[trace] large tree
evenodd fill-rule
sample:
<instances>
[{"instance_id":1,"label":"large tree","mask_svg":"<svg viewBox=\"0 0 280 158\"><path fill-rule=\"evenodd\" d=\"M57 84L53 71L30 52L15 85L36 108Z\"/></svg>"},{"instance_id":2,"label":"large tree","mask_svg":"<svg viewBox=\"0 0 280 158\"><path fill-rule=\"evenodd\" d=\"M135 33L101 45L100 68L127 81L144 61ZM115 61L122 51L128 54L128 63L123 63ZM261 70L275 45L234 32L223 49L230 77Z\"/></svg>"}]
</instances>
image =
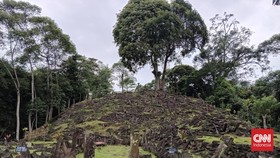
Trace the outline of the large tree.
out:
<instances>
[{"instance_id":1,"label":"large tree","mask_svg":"<svg viewBox=\"0 0 280 158\"><path fill-rule=\"evenodd\" d=\"M31 21L33 28L32 30L34 34L34 38L37 39L35 45L39 48L37 48L39 52L39 56L44 63L44 65L47 69L47 86L49 98L48 105L49 103L48 109L46 113L46 122L51 121L53 113L53 109L55 105L56 99L55 101L56 96L53 94L59 94L55 92L55 91L59 85L58 80L58 70L63 60L65 60L71 55L76 53L76 49L74 44L71 41L69 36L63 33L63 32L57 25L53 20L47 17L34 17Z\"/></svg>"},{"instance_id":2,"label":"large tree","mask_svg":"<svg viewBox=\"0 0 280 158\"><path fill-rule=\"evenodd\" d=\"M147 64L150 64L152 68L156 83L156 89L163 89L166 75L167 65L170 62L178 60L193 51L197 48L201 48L207 41L207 29L202 19L197 11L192 8L191 4L182 0L175 0L170 3L164 0L130 0L118 16L116 24L113 31L114 40L119 47L119 53L121 60L128 69L135 72L140 68ZM161 67L163 71L159 71Z\"/></svg>"},{"instance_id":3,"label":"large tree","mask_svg":"<svg viewBox=\"0 0 280 158\"><path fill-rule=\"evenodd\" d=\"M276 55L280 53L280 34L277 34L273 35L270 39L263 41L265 42L260 43L258 47L258 51L259 53L272 54Z\"/></svg>"},{"instance_id":4,"label":"large tree","mask_svg":"<svg viewBox=\"0 0 280 158\"><path fill-rule=\"evenodd\" d=\"M9 73L12 79L17 92L17 105L16 114L17 120L16 135L16 139L19 140L20 120L20 116L21 94L21 85L16 68L18 64L17 59L23 54L24 50L27 46L26 45L26 38L24 38L27 33L29 29L29 19L36 15L40 13L40 8L29 3L25 2L18 2L11 0L3 0L0 4L0 23L1 33L3 40L3 49L7 51L6 55L9 59L12 66L12 72L7 67L6 69ZM6 64L2 61L4 65Z\"/></svg>"},{"instance_id":5,"label":"large tree","mask_svg":"<svg viewBox=\"0 0 280 158\"><path fill-rule=\"evenodd\" d=\"M207 89L209 89L207 84L203 80L200 71L199 71L192 67L187 65L178 65L169 70L166 79L168 84L168 89L172 92L176 92L174 93L180 94L205 98L207 95Z\"/></svg>"},{"instance_id":6,"label":"large tree","mask_svg":"<svg viewBox=\"0 0 280 158\"><path fill-rule=\"evenodd\" d=\"M254 94L257 98L261 98L263 97L272 95L273 96L279 101L280 101L280 70L275 71L271 72L266 76L261 78L260 78L256 81L254 86L252 88Z\"/></svg>"},{"instance_id":7,"label":"large tree","mask_svg":"<svg viewBox=\"0 0 280 158\"><path fill-rule=\"evenodd\" d=\"M117 80L118 84L118 85L121 89L122 92L124 92L124 87L127 90L134 87L135 85L135 80L136 80L134 76L133 77L133 73L130 73L128 69L125 66L124 68L124 64L120 61L118 62L113 64L112 68L112 72L115 80Z\"/></svg>"},{"instance_id":8,"label":"large tree","mask_svg":"<svg viewBox=\"0 0 280 158\"><path fill-rule=\"evenodd\" d=\"M254 105L254 110L257 114L261 116L263 121L263 128L267 128L267 122L268 116L270 116L273 111L273 109L278 109L280 105L280 104L277 100L277 99L272 96L266 96L268 97L264 97L260 99L255 100Z\"/></svg>"},{"instance_id":9,"label":"large tree","mask_svg":"<svg viewBox=\"0 0 280 158\"><path fill-rule=\"evenodd\" d=\"M203 69L207 70L207 74L211 77L213 81L217 80L219 78L237 78L240 72L245 73L253 72L253 71L256 66L260 66L263 70L267 69L269 61L268 62L267 54L259 51L255 51L251 45L250 47L250 37L252 33L249 29L241 26L239 26L239 22L235 19L234 20L233 14L224 13L224 16L217 15L211 19L212 25L209 32L209 42L204 48L199 55L195 57L195 61L202 64Z\"/></svg>"}]
</instances>

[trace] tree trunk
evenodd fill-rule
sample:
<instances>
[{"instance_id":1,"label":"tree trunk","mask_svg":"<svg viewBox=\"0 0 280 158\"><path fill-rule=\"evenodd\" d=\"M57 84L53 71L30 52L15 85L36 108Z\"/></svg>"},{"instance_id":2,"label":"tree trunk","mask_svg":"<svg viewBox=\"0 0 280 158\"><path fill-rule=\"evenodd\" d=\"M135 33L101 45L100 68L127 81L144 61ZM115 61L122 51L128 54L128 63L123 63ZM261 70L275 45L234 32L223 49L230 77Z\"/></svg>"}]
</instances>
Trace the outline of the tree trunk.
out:
<instances>
[{"instance_id":1,"label":"tree trunk","mask_svg":"<svg viewBox=\"0 0 280 158\"><path fill-rule=\"evenodd\" d=\"M160 85L159 89L162 90L164 90L165 84L166 71L167 67L168 59L170 55L168 55L173 53L171 52L172 53L168 53L165 58L163 67L162 76L160 81Z\"/></svg>"},{"instance_id":2,"label":"tree trunk","mask_svg":"<svg viewBox=\"0 0 280 158\"><path fill-rule=\"evenodd\" d=\"M75 103L75 98L73 98L73 102L72 105L76 104Z\"/></svg>"},{"instance_id":3,"label":"tree trunk","mask_svg":"<svg viewBox=\"0 0 280 158\"><path fill-rule=\"evenodd\" d=\"M159 76L155 76L155 88L156 90L160 90L160 86L161 88L160 83L160 77Z\"/></svg>"},{"instance_id":4,"label":"tree trunk","mask_svg":"<svg viewBox=\"0 0 280 158\"><path fill-rule=\"evenodd\" d=\"M17 101L16 116L17 120L16 133L16 140L19 140L20 124L20 101L21 97L20 94L20 90L18 86L17 93Z\"/></svg>"},{"instance_id":5,"label":"tree trunk","mask_svg":"<svg viewBox=\"0 0 280 158\"><path fill-rule=\"evenodd\" d=\"M16 66L15 68L13 53L11 58L12 60L13 69L15 78L15 85L17 92L17 101L16 116L17 120L16 133L16 138L17 142L19 140L20 124L20 107L21 97L20 88L20 84L17 73Z\"/></svg>"},{"instance_id":6,"label":"tree trunk","mask_svg":"<svg viewBox=\"0 0 280 158\"><path fill-rule=\"evenodd\" d=\"M157 64L155 64L154 67L154 71L153 72L155 79L155 88L156 90L160 90L160 74L159 73Z\"/></svg>"},{"instance_id":7,"label":"tree trunk","mask_svg":"<svg viewBox=\"0 0 280 158\"><path fill-rule=\"evenodd\" d=\"M35 129L39 128L38 127L38 111L36 109L35 116Z\"/></svg>"},{"instance_id":8,"label":"tree trunk","mask_svg":"<svg viewBox=\"0 0 280 158\"><path fill-rule=\"evenodd\" d=\"M31 124L32 124L31 128L33 129L34 128L34 124L36 120L36 118L34 117Z\"/></svg>"},{"instance_id":9,"label":"tree trunk","mask_svg":"<svg viewBox=\"0 0 280 158\"><path fill-rule=\"evenodd\" d=\"M121 91L123 94L124 88L124 74L122 74L121 77Z\"/></svg>"},{"instance_id":10,"label":"tree trunk","mask_svg":"<svg viewBox=\"0 0 280 158\"><path fill-rule=\"evenodd\" d=\"M158 68L158 64L157 60L152 57L151 56L151 61L153 69L152 73L154 74L155 80L155 88L154 86L155 90L159 90L160 88L160 74Z\"/></svg>"},{"instance_id":11,"label":"tree trunk","mask_svg":"<svg viewBox=\"0 0 280 158\"><path fill-rule=\"evenodd\" d=\"M57 109L58 111L58 116L60 116L61 111L61 107L59 105Z\"/></svg>"},{"instance_id":12,"label":"tree trunk","mask_svg":"<svg viewBox=\"0 0 280 158\"><path fill-rule=\"evenodd\" d=\"M19 140L19 136L20 122L20 98L21 100L20 91L20 83L18 78L16 69L14 63L13 54L13 50L12 52L11 50L12 54L11 56L13 69L14 77L11 71L9 69L4 62L4 61L1 60L5 68L9 74L12 79L13 82L17 92L17 96L16 113L17 124L16 127L16 140Z\"/></svg>"},{"instance_id":13,"label":"tree trunk","mask_svg":"<svg viewBox=\"0 0 280 158\"><path fill-rule=\"evenodd\" d=\"M53 105L52 106L53 102L53 95L52 86L53 88L52 81L53 78L52 77L51 66L48 54L46 58L46 59L48 67L47 78L47 87L48 91L50 94L50 98L49 98L50 100L48 106L48 108L46 112L46 123L52 119L52 112L51 112L53 108L52 109ZM49 55L49 52L48 53Z\"/></svg>"},{"instance_id":14,"label":"tree trunk","mask_svg":"<svg viewBox=\"0 0 280 158\"><path fill-rule=\"evenodd\" d=\"M70 104L70 99L69 97L67 105L68 109L70 108L71 102Z\"/></svg>"},{"instance_id":15,"label":"tree trunk","mask_svg":"<svg viewBox=\"0 0 280 158\"><path fill-rule=\"evenodd\" d=\"M53 113L53 106L52 104L49 110L48 122L49 121L51 121Z\"/></svg>"},{"instance_id":16,"label":"tree trunk","mask_svg":"<svg viewBox=\"0 0 280 158\"><path fill-rule=\"evenodd\" d=\"M266 129L267 129L267 125L266 120L267 116L266 115L262 115L263 121L263 128Z\"/></svg>"},{"instance_id":17,"label":"tree trunk","mask_svg":"<svg viewBox=\"0 0 280 158\"><path fill-rule=\"evenodd\" d=\"M49 123L48 122L49 114L49 107L46 111L45 124Z\"/></svg>"},{"instance_id":18,"label":"tree trunk","mask_svg":"<svg viewBox=\"0 0 280 158\"><path fill-rule=\"evenodd\" d=\"M33 112L29 111L28 116L28 128L29 126L28 131L31 132L32 132L32 113Z\"/></svg>"},{"instance_id":19,"label":"tree trunk","mask_svg":"<svg viewBox=\"0 0 280 158\"><path fill-rule=\"evenodd\" d=\"M29 132L32 132L33 128L32 130L32 120L31 122L32 116L32 111L34 107L34 99L35 99L34 95L35 97L34 92L34 76L32 62L30 58L29 61L31 73L31 109L29 109L28 120L29 130L28 128Z\"/></svg>"}]
</instances>

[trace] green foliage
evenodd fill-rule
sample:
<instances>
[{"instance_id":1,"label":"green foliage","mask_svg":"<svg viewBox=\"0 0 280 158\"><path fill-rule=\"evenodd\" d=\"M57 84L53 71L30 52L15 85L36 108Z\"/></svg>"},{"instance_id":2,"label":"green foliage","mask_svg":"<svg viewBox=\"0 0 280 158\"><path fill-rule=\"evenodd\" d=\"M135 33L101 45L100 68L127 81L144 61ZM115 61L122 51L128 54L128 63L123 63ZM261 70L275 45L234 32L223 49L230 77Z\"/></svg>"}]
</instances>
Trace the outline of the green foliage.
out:
<instances>
[{"instance_id":1,"label":"green foliage","mask_svg":"<svg viewBox=\"0 0 280 158\"><path fill-rule=\"evenodd\" d=\"M273 108L275 108L279 106L280 106L279 101L278 103L277 99L272 96L266 96L268 97L264 97L260 99L256 99L254 103L254 108L253 108L256 113L260 115L268 115L272 112Z\"/></svg>"},{"instance_id":2,"label":"green foliage","mask_svg":"<svg viewBox=\"0 0 280 158\"><path fill-rule=\"evenodd\" d=\"M254 87L253 88L253 92L256 97L261 98L261 97L273 95L279 102L280 100L280 70L276 70L278 71L271 72L265 77L263 77L257 80Z\"/></svg>"},{"instance_id":3,"label":"green foliage","mask_svg":"<svg viewBox=\"0 0 280 158\"><path fill-rule=\"evenodd\" d=\"M127 90L125 91L130 91L134 89L135 87L136 89L136 78L134 77L129 76L125 78L124 78L122 82L119 84L123 85L123 87Z\"/></svg>"},{"instance_id":4,"label":"green foliage","mask_svg":"<svg viewBox=\"0 0 280 158\"><path fill-rule=\"evenodd\" d=\"M280 39L280 34L276 34L274 35L270 38L271 39L266 40L263 42L259 44L257 52L258 51L259 53L268 54L278 54L280 53L279 49L280 51L279 47Z\"/></svg>"},{"instance_id":5,"label":"green foliage","mask_svg":"<svg viewBox=\"0 0 280 158\"><path fill-rule=\"evenodd\" d=\"M252 88L252 89L254 96L258 97L256 98L261 98L263 97L272 95L273 92L272 87L270 87L267 81L262 78L258 79L260 80L257 80L255 84Z\"/></svg>"},{"instance_id":6,"label":"green foliage","mask_svg":"<svg viewBox=\"0 0 280 158\"><path fill-rule=\"evenodd\" d=\"M74 55L69 57L66 61L62 63L62 79L60 83L64 85L63 89L67 96L67 99L75 100L79 100L81 94L83 96L87 95L88 91L88 87L87 82L84 82L89 75L94 75L94 71L91 70L90 67L88 68L89 61L84 57L80 55L76 54ZM69 81L67 82L62 82L64 81Z\"/></svg>"},{"instance_id":7,"label":"green foliage","mask_svg":"<svg viewBox=\"0 0 280 158\"><path fill-rule=\"evenodd\" d=\"M129 72L127 68L126 69L121 61L117 62L119 63L114 63L112 67L112 72L114 76L115 79L118 80L118 86L121 88L122 92L123 92L125 88L127 92L128 91L136 87L136 79L137 78L133 77L133 74Z\"/></svg>"},{"instance_id":8,"label":"green foliage","mask_svg":"<svg viewBox=\"0 0 280 158\"><path fill-rule=\"evenodd\" d=\"M29 31L29 20L36 15L40 14L40 8L36 6L26 2L19 2L11 0L5 0L0 2L0 23L1 33L0 31L1 37L1 42L0 47L4 50L5 54L8 58L6 59L11 63L12 71L7 68L9 66L4 65L10 76L13 81L16 91L17 96L16 107L16 139L19 140L20 126L20 118L21 102L22 98L21 93L21 85L23 81L19 81L19 75L16 67L18 64L17 59L21 57L23 51L28 47L29 39L27 38ZM3 65L6 63L2 61Z\"/></svg>"},{"instance_id":9,"label":"green foliage","mask_svg":"<svg viewBox=\"0 0 280 158\"><path fill-rule=\"evenodd\" d=\"M129 153L130 147L128 146L116 146L108 145L110 146L100 147L95 149L95 157L98 158L122 158L129 157ZM141 155L147 154L151 154L152 156L152 158L154 158L156 157L152 154L146 151L144 151L141 147L139 151ZM83 154L79 154L78 156L77 154L77 158L83 158Z\"/></svg>"},{"instance_id":10,"label":"green foliage","mask_svg":"<svg viewBox=\"0 0 280 158\"><path fill-rule=\"evenodd\" d=\"M217 15L211 19L212 25L210 28L209 33L210 40L205 47L200 53L194 60L202 65L203 69L206 69L211 76L214 81L219 77L228 78L237 78L244 73L249 73L253 72L255 65L260 66L265 71L268 67L269 60L268 62L267 54L262 53L258 51L254 51L252 46L249 46L250 37L252 33L248 28L242 27L239 26L239 22L233 18L233 14L224 13L224 16ZM242 73L240 74L240 69L243 69Z\"/></svg>"},{"instance_id":11,"label":"green foliage","mask_svg":"<svg viewBox=\"0 0 280 158\"><path fill-rule=\"evenodd\" d=\"M235 112L235 113L240 110L242 104L237 94L237 90L235 86L227 80L225 79L220 79L215 83L215 87L213 91L211 96L207 97L206 100L210 103L215 105L218 107L226 108L231 109L232 114L233 113Z\"/></svg>"},{"instance_id":12,"label":"green foliage","mask_svg":"<svg viewBox=\"0 0 280 158\"><path fill-rule=\"evenodd\" d=\"M142 92L151 90L155 90L155 80L150 81L152 82L146 83L145 85L141 85L139 82L135 89L136 92Z\"/></svg>"},{"instance_id":13,"label":"green foliage","mask_svg":"<svg viewBox=\"0 0 280 158\"><path fill-rule=\"evenodd\" d=\"M168 62L174 61L180 59L180 55L184 56L195 50L195 48L199 48L203 46L207 40L207 32L205 24L198 13L194 10L190 4L182 0L175 0L170 5L167 1L161 0L144 0L140 1L129 1L127 4L118 16L117 22L113 31L113 35L116 43L119 47L119 53L121 60L125 67L134 72L145 65L150 64L152 68L156 83L156 88L158 89L163 88L164 83L160 83L160 76L161 78L161 82L164 82ZM162 72L158 70L161 64L163 68ZM179 54L176 50L181 50Z\"/></svg>"},{"instance_id":14,"label":"green foliage","mask_svg":"<svg viewBox=\"0 0 280 158\"><path fill-rule=\"evenodd\" d=\"M93 58L87 58L83 56L76 54L75 54L62 63L62 76L64 81L69 81L67 82L61 82L64 86L63 88L65 93L67 94L67 99L69 99L73 100L73 99L81 101L81 100L85 99L89 92L93 92L93 97L100 97L111 92L112 85L111 84L111 70L100 62Z\"/></svg>"},{"instance_id":15,"label":"green foliage","mask_svg":"<svg viewBox=\"0 0 280 158\"><path fill-rule=\"evenodd\" d=\"M102 65L101 65L98 71L98 74L92 77L89 84L90 84L90 88L94 98L98 98L110 93L112 90L111 77L111 69L109 67Z\"/></svg>"},{"instance_id":16,"label":"green foliage","mask_svg":"<svg viewBox=\"0 0 280 158\"><path fill-rule=\"evenodd\" d=\"M3 130L4 133L14 133L14 129L16 128L15 120L16 118L15 116L17 95L14 83L7 71L3 65L4 63L8 69L12 70L12 67L7 61L4 60L0 61L0 80L2 84L0 86L1 91L0 92L0 125L1 123L0 132L0 136ZM20 67L16 67L16 69L18 76L19 80L21 83L21 89L20 89L22 93L21 96L21 103L22 107L20 112L22 124L22 127L27 126L27 119L26 121L27 116L26 114L27 108L30 102L30 91L29 87L30 83L29 79L29 75L24 69Z\"/></svg>"},{"instance_id":17,"label":"green foliage","mask_svg":"<svg viewBox=\"0 0 280 158\"><path fill-rule=\"evenodd\" d=\"M20 122L22 122L22 126L27 127L27 114L32 122L39 126L49 120L54 116L58 115L67 105L86 98L89 91L95 91L95 95L99 97L109 93L111 90L111 83L110 79L111 75L110 69L105 67L94 59L84 57L77 54L75 46L71 41L69 36L64 33L51 18L40 16L41 8L26 2L8 0L0 1L0 47L6 53L1 60L0 67L2 73L0 73L0 80L6 85L0 88L4 90L0 94L0 99L3 103L3 108L8 110L9 117L0 118L1 123L9 130L15 127L15 116L11 111L19 111L22 115L21 120L17 119L17 128L22 129L18 127ZM13 105L17 104L18 110ZM17 137L19 133L17 130ZM7 101L5 98L7 95ZM19 119L19 114L17 113Z\"/></svg>"},{"instance_id":18,"label":"green foliage","mask_svg":"<svg viewBox=\"0 0 280 158\"><path fill-rule=\"evenodd\" d=\"M275 97L271 96L267 96L260 99L255 100L253 109L256 114L263 119L263 127L266 128L267 128L267 122L269 118L270 118L273 111L280 108L280 104Z\"/></svg>"},{"instance_id":19,"label":"green foliage","mask_svg":"<svg viewBox=\"0 0 280 158\"><path fill-rule=\"evenodd\" d=\"M203 81L200 75L199 71L192 67L187 65L179 65L172 68L172 69L168 71L167 79L168 87L169 91L172 92L189 96L193 96L205 98L208 85Z\"/></svg>"}]
</instances>

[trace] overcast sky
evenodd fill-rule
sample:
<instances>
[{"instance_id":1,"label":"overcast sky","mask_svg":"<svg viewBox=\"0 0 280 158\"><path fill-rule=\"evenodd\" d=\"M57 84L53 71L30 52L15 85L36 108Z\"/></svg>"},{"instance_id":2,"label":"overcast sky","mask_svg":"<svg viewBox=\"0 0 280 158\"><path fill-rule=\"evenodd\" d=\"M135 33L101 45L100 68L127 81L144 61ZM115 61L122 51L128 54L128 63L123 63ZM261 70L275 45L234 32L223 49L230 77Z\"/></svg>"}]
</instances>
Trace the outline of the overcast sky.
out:
<instances>
[{"instance_id":1,"label":"overcast sky","mask_svg":"<svg viewBox=\"0 0 280 158\"><path fill-rule=\"evenodd\" d=\"M56 21L56 22L63 31L71 37L71 39L75 44L79 53L88 57L93 57L110 66L119 60L116 46L113 41L112 30L116 22L116 14L120 12L125 5L127 4L128 0L25 0L31 3L37 5L42 8L42 15L48 16ZM209 19L215 16L215 14L222 14L225 12L234 14L235 18L239 21L241 25L250 28L254 33L251 39L251 44L256 45L263 41L280 32L280 7L272 6L272 0L188 0L200 14L208 27L210 23ZM136 74L138 82L142 83L146 83L152 80L153 76L148 66ZM279 58L280 57L271 59L271 65L273 69L280 69ZM191 60L186 60L187 64L191 64Z\"/></svg>"}]
</instances>

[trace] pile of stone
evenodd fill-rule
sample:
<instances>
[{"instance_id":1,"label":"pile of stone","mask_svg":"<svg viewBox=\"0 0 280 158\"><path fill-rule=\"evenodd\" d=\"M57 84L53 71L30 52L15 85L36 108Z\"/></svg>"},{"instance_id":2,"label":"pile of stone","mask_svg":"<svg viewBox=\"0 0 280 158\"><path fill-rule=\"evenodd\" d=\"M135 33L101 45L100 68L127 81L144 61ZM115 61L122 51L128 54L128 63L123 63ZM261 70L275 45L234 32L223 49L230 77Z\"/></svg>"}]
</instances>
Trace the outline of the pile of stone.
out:
<instances>
[{"instance_id":1,"label":"pile of stone","mask_svg":"<svg viewBox=\"0 0 280 158\"><path fill-rule=\"evenodd\" d=\"M158 157L172 158L176 158L189 153L199 155L203 157L220 158L244 157L256 158L262 157L263 158L267 158L272 156L276 158L280 157L280 148L275 148L274 152L264 153L252 152L250 146L248 145L234 144L232 137L228 136L221 136L221 141L213 141L212 143L208 143L201 140L197 139L199 136L187 129L180 129L175 126L169 125L171 126L163 126L159 128L153 129L146 132L142 139L141 144L144 149L152 152Z\"/></svg>"}]
</instances>

